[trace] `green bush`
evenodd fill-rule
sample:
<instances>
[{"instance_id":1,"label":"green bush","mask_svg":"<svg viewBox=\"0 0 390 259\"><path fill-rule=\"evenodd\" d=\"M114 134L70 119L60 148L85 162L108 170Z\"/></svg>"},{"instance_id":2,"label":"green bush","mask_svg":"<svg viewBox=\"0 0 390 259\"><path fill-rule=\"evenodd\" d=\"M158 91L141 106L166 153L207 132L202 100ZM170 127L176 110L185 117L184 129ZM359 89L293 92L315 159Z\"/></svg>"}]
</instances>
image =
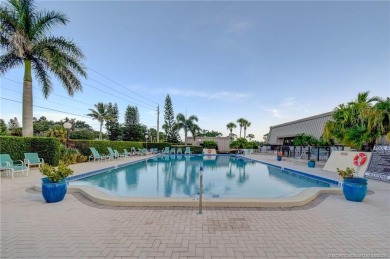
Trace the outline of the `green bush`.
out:
<instances>
[{"instance_id":1,"label":"green bush","mask_svg":"<svg viewBox=\"0 0 390 259\"><path fill-rule=\"evenodd\" d=\"M24 160L24 153L38 153L39 157L44 159L45 163L56 166L58 163L60 156L60 150L61 144L58 140L54 138L38 137L16 137L0 136L0 153L5 154L9 154L13 160Z\"/></svg>"},{"instance_id":2,"label":"green bush","mask_svg":"<svg viewBox=\"0 0 390 259\"><path fill-rule=\"evenodd\" d=\"M203 141L203 147L209 149L217 149L217 143L214 141Z\"/></svg>"}]
</instances>

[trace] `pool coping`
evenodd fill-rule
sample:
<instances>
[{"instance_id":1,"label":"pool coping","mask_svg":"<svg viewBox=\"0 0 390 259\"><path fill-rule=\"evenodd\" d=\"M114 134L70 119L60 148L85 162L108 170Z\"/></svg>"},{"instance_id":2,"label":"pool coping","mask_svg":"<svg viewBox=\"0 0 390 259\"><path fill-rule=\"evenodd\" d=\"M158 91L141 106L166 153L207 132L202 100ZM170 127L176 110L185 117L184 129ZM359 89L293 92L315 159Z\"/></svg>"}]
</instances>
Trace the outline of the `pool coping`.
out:
<instances>
[{"instance_id":1,"label":"pool coping","mask_svg":"<svg viewBox=\"0 0 390 259\"><path fill-rule=\"evenodd\" d=\"M302 206L307 204L322 194L342 194L342 189L338 187L331 188L311 187L295 195L287 197L269 198L214 198L204 197L202 201L203 207L230 207L235 208L239 207L256 208L266 207L283 208ZM183 197L127 197L110 195L96 188L89 186L81 186L73 185L68 187L68 193L79 193L97 204L111 206L136 207L199 207L199 198ZM261 163L288 171L305 175L317 180L327 180L326 183L332 183L339 186L339 182L335 180L314 175L288 168L275 165L243 156L236 156L252 161ZM150 157L143 159L101 169L74 176L68 177L68 181L72 181L106 171L136 163L152 158ZM34 188L37 191L41 191L41 185L35 185Z\"/></svg>"}]
</instances>

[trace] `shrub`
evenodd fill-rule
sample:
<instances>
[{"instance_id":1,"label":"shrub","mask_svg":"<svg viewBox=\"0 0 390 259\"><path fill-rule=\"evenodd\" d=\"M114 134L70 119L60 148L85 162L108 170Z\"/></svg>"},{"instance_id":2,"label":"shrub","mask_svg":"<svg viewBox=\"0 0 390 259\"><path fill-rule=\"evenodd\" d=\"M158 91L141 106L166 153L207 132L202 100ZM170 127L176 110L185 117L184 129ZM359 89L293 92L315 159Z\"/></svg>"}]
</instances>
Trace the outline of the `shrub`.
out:
<instances>
[{"instance_id":1,"label":"shrub","mask_svg":"<svg viewBox=\"0 0 390 259\"><path fill-rule=\"evenodd\" d=\"M117 150L122 153L125 148L129 151L130 151L131 147L139 148L143 148L145 144L144 142L117 141L97 140L73 140L70 142L71 146L75 147L82 155L86 156L90 156L91 154L89 147L95 147L97 151L101 154L107 154L109 153L107 147L110 147ZM149 143L147 144L148 148L152 148L154 147L150 144L164 144L164 148L167 144L168 143Z\"/></svg>"},{"instance_id":2,"label":"shrub","mask_svg":"<svg viewBox=\"0 0 390 259\"><path fill-rule=\"evenodd\" d=\"M13 160L24 160L24 153L38 153L39 157L43 158L46 163L56 166L58 163L60 155L60 149L61 145L59 141L54 138L38 137L16 137L0 136L0 153L5 154L9 154Z\"/></svg>"},{"instance_id":3,"label":"shrub","mask_svg":"<svg viewBox=\"0 0 390 259\"><path fill-rule=\"evenodd\" d=\"M214 141L203 141L203 147L209 149L217 149L217 143Z\"/></svg>"}]
</instances>

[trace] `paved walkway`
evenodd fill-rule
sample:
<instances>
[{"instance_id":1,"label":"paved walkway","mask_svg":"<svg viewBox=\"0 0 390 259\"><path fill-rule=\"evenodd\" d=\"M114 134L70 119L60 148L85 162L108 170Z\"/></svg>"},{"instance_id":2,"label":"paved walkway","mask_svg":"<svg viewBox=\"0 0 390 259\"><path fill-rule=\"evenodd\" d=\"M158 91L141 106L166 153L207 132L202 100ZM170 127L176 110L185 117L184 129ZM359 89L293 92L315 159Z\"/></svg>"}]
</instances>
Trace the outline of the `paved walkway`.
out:
<instances>
[{"instance_id":1,"label":"paved walkway","mask_svg":"<svg viewBox=\"0 0 390 259\"><path fill-rule=\"evenodd\" d=\"M341 195L323 195L304 207L285 209L223 209L209 208L204 210L202 215L198 215L196 209L184 208L140 208L108 207L94 204L79 194L67 194L63 202L51 204L45 203L40 193L31 190L31 186L39 183L41 176L37 169L30 171L30 176L16 175L12 181L9 177L1 177L1 258L52 258L56 257L89 258L228 258L344 258L348 256L356 258L386 256L390 258L390 184L369 179L369 194L362 203L349 202ZM74 166L77 174L109 163L86 163ZM311 172L338 179L336 174L323 171L317 168ZM307 167L283 161L284 167L295 167L308 172ZM270 162L274 160L272 156L253 155L252 158Z\"/></svg>"}]
</instances>

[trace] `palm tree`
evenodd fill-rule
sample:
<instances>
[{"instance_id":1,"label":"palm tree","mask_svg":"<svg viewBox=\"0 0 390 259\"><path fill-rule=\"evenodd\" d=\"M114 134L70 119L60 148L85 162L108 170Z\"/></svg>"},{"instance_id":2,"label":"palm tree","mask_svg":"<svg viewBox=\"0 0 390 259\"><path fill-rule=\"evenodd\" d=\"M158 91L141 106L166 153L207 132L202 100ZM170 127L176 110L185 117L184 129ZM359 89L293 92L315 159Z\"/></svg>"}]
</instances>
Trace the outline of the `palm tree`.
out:
<instances>
[{"instance_id":1,"label":"palm tree","mask_svg":"<svg viewBox=\"0 0 390 259\"><path fill-rule=\"evenodd\" d=\"M184 114L180 113L176 116L177 123L176 126L178 130L183 129L184 131L185 136L184 137L184 143L186 143L187 137L187 133L192 126L197 124L194 123L195 120L196 122L198 121L198 117L194 115L189 116L191 117L186 118Z\"/></svg>"},{"instance_id":2,"label":"palm tree","mask_svg":"<svg viewBox=\"0 0 390 259\"><path fill-rule=\"evenodd\" d=\"M240 129L240 137L241 139L241 135L242 129L244 125L244 124L248 121L243 118L239 118L237 121L238 125L239 123Z\"/></svg>"},{"instance_id":3,"label":"palm tree","mask_svg":"<svg viewBox=\"0 0 390 259\"><path fill-rule=\"evenodd\" d=\"M98 103L94 105L96 109L97 110L92 109L88 109L92 112L86 115L89 116L94 120L98 120L100 123L100 127L99 140L102 140L102 129L104 121L107 121L111 119L109 111L107 109L107 105L101 102Z\"/></svg>"},{"instance_id":4,"label":"palm tree","mask_svg":"<svg viewBox=\"0 0 390 259\"><path fill-rule=\"evenodd\" d=\"M248 134L248 136L247 136L250 140L250 141L255 138L254 134Z\"/></svg>"},{"instance_id":5,"label":"palm tree","mask_svg":"<svg viewBox=\"0 0 390 259\"><path fill-rule=\"evenodd\" d=\"M0 59L0 74L3 74L10 69L20 65L24 64L23 99L23 136L33 136L33 119L32 71L33 69L42 87L44 97L47 98L53 90L52 82L48 71L53 72L71 96L73 95L75 91L82 90L82 85L77 76L87 77L87 75L81 61L85 57L73 41L69 41L62 37L55 37L51 35L50 30L53 27L60 24L65 25L68 21L67 17L62 13L53 11L38 11L33 0L8 0L8 3L3 3L0 7L0 45L3 50Z\"/></svg>"},{"instance_id":6,"label":"palm tree","mask_svg":"<svg viewBox=\"0 0 390 259\"><path fill-rule=\"evenodd\" d=\"M251 123L249 121L245 121L244 126L243 124L244 130L244 138L246 135L246 129L251 126Z\"/></svg>"},{"instance_id":7,"label":"palm tree","mask_svg":"<svg viewBox=\"0 0 390 259\"><path fill-rule=\"evenodd\" d=\"M235 123L231 122L226 125L226 126L229 131L230 131L230 135L229 135L231 139L232 139L233 132L232 134L233 129L237 127Z\"/></svg>"},{"instance_id":8,"label":"palm tree","mask_svg":"<svg viewBox=\"0 0 390 259\"><path fill-rule=\"evenodd\" d=\"M192 122L189 126L189 130L191 133L193 138L194 144L195 142L196 137L201 130L201 129L197 124L193 123Z\"/></svg>"},{"instance_id":9,"label":"palm tree","mask_svg":"<svg viewBox=\"0 0 390 259\"><path fill-rule=\"evenodd\" d=\"M389 126L388 121L390 109L385 107L390 107L389 99L383 100L379 97L368 97L369 92L363 92L358 94L357 100L348 103L339 105L335 110L332 116L332 120L327 122L325 126L323 137L325 141L335 140L342 144L352 146L362 150L364 144L367 144L368 148L372 150L378 138L389 133Z\"/></svg>"}]
</instances>

